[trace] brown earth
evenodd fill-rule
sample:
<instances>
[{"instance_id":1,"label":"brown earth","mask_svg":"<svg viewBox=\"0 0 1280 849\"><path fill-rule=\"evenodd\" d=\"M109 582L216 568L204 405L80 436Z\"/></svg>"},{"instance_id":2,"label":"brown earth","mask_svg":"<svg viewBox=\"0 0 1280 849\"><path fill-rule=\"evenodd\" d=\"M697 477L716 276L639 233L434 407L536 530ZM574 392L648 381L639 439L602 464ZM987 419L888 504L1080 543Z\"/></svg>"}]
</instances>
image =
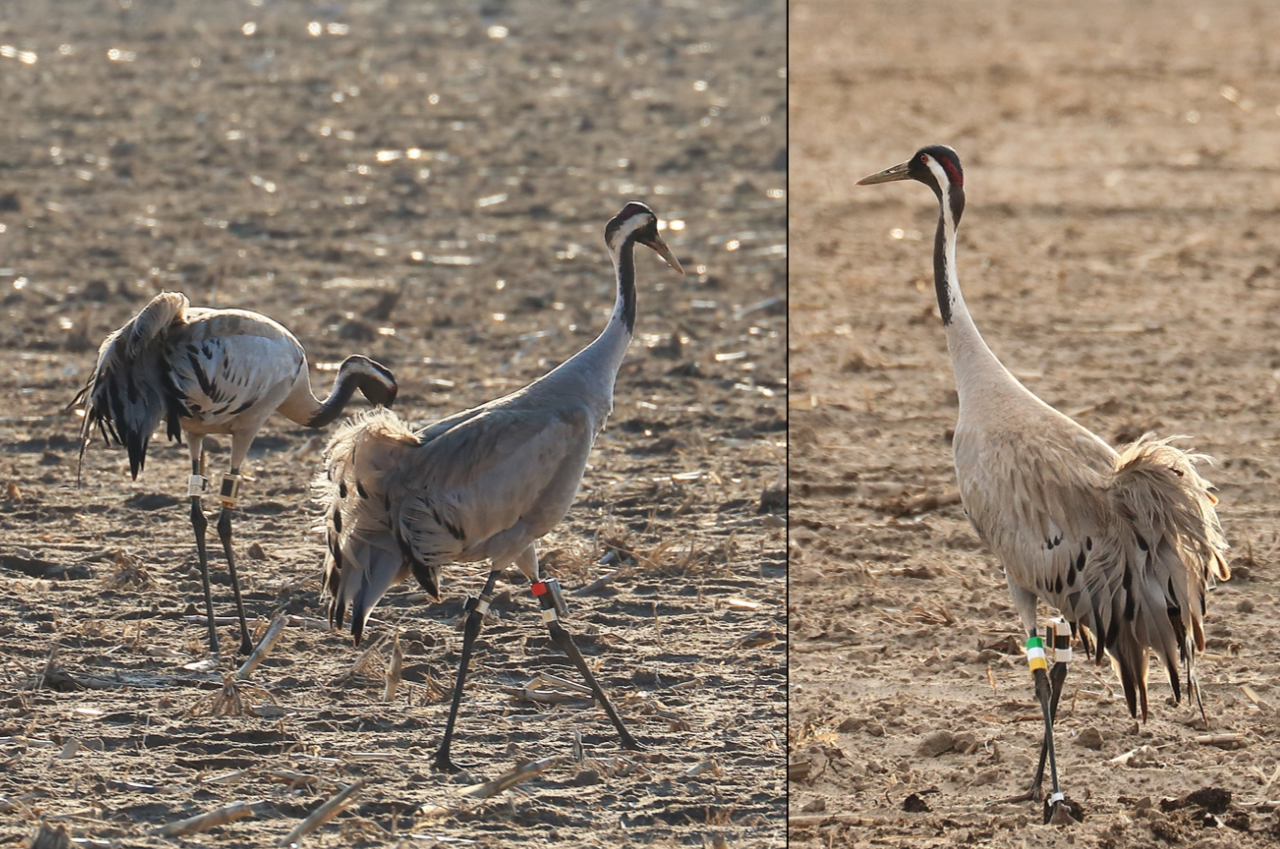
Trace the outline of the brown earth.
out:
<instances>
[{"instance_id":1,"label":"brown earth","mask_svg":"<svg viewBox=\"0 0 1280 849\"><path fill-rule=\"evenodd\" d=\"M596 3L394 4L117 2L7 3L0 28L0 291L4 356L0 541L0 845L24 845L42 820L91 846L272 846L340 788L366 781L346 811L302 841L308 845L687 845L780 846L783 836L784 595L785 325L784 4L647 3L624 12ZM520 701L513 693L539 670L577 675L547 638L527 589L505 584L481 638L454 753L473 768L456 778L431 771L460 646L459 611L483 567L451 568L438 607L402 587L380 605L367 656L341 635L304 627L318 618L322 548L307 490L324 440L277 417L259 437L235 530L248 608L258 635L276 614L293 616L279 644L239 694L249 715L210 715L226 673L237 668L230 625L216 672L187 667L206 658L204 626L184 618L200 589L185 499L186 448L156 440L140 481L130 482L124 451L93 442L76 489L77 419L60 411L89 373L98 341L162 289L185 291L197 305L252 308L279 318L303 340L326 390L335 362L358 350L388 363L400 378L399 413L418 423L491 399L538 376L594 338L612 309L613 275L601 240L605 221L632 197L648 201L667 223L666 238L689 272L681 279L645 251L638 252L639 334L619 377L616 407L569 517L542 544L544 569L565 584L580 645L647 752L624 752L603 713L580 703L558 706ZM262 802L254 816L179 839L152 836L156 827L237 802ZM487 801L461 793L527 759L564 758L538 777ZM392 703L382 700L393 633L405 653L403 682ZM218 613L233 613L224 563L213 556ZM604 590L578 591L609 570L618 574ZM210 470L227 462L222 439Z\"/></svg>"},{"instance_id":2,"label":"brown earth","mask_svg":"<svg viewBox=\"0 0 1280 849\"><path fill-rule=\"evenodd\" d=\"M1277 313L1280 291L1275 222L1280 203L1280 8L1268 3L862 3L807 0L790 7L789 133L792 146L791 372L790 835L795 846L1258 846L1280 845L1280 646L1274 638L1280 546ZM965 163L967 205L959 243L959 274L976 321L995 352L1035 393L1115 444L1149 431L1192 436L1186 443L1218 458L1205 474L1217 484L1236 575L1209 598L1208 646L1199 669L1209 723L1188 705L1174 706L1164 675L1151 675L1152 718L1144 725L1130 719L1113 671L1073 663L1057 728L1063 787L1088 813L1081 826L1043 826L1035 804L988 804L1026 789L1039 742L1039 718L1005 581L957 505L948 433L957 415L954 379L933 297L931 254L937 205L927 188L913 183L854 188L855 179L905 160L920 146L939 142L954 145ZM1231 792L1231 802L1205 827L1205 803L1164 811L1160 803L1206 788ZM1126 767L1112 760L1143 745L1154 751ZM1209 735L1235 735L1234 748L1198 742ZM919 747L937 731L936 740L945 752L931 755Z\"/></svg>"}]
</instances>

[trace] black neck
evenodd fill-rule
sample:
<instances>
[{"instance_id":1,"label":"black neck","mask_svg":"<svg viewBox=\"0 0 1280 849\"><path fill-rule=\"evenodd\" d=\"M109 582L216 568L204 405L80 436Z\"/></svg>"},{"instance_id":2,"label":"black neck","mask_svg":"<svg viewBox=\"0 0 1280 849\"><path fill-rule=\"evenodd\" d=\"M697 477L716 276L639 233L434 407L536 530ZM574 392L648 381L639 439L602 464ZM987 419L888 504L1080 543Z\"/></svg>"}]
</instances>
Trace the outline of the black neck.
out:
<instances>
[{"instance_id":1,"label":"black neck","mask_svg":"<svg viewBox=\"0 0 1280 849\"><path fill-rule=\"evenodd\" d=\"M952 320L951 311L949 284L947 270L945 217L940 213L935 237L934 256L934 266L935 288L940 314L944 327L950 325Z\"/></svg>"},{"instance_id":2,"label":"black neck","mask_svg":"<svg viewBox=\"0 0 1280 849\"><path fill-rule=\"evenodd\" d=\"M952 299L947 264L947 241L946 212L949 204L953 228L951 238L955 239L965 203L963 188L959 186L951 186L945 195L935 188L940 204L939 218L935 237L934 262L935 289L944 328L952 323L951 303Z\"/></svg>"},{"instance_id":3,"label":"black neck","mask_svg":"<svg viewBox=\"0 0 1280 849\"><path fill-rule=\"evenodd\" d=\"M349 357L343 362L330 395L321 403L316 411L306 422L306 426L316 428L324 427L339 417L357 389L373 403L389 404L394 397L394 383L389 386L369 369L382 369L367 358L357 355Z\"/></svg>"},{"instance_id":4,"label":"black neck","mask_svg":"<svg viewBox=\"0 0 1280 849\"><path fill-rule=\"evenodd\" d=\"M322 403L314 415L306 422L306 426L314 428L321 428L331 423L339 417L361 381L365 380L364 376L340 372L337 380L331 393Z\"/></svg>"},{"instance_id":5,"label":"black neck","mask_svg":"<svg viewBox=\"0 0 1280 849\"><path fill-rule=\"evenodd\" d=\"M619 255L617 271L617 297L621 305L621 319L628 333L634 335L634 326L636 314L636 292L635 288L634 239L628 239L621 247Z\"/></svg>"}]
</instances>

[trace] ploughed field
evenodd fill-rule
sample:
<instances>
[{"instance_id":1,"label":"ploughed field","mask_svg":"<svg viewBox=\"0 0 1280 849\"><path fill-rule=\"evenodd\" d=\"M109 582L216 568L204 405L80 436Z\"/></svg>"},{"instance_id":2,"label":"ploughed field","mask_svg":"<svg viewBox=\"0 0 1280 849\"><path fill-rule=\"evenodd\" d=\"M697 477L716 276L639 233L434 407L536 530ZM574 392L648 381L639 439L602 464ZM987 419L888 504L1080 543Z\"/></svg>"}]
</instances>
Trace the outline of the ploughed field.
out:
<instances>
[{"instance_id":1,"label":"ploughed field","mask_svg":"<svg viewBox=\"0 0 1280 849\"><path fill-rule=\"evenodd\" d=\"M785 593L785 24L783 3L674 5L615 11L604 4L349 4L16 4L0 24L0 226L0 345L6 360L0 428L0 845L22 845L43 824L95 845L273 845L347 787L345 810L300 840L306 845L511 845L520 843L778 846L784 841ZM290 327L308 349L316 391L325 393L343 356L363 352L393 368L401 387L395 410L418 426L518 388L580 349L602 329L614 304L614 277L603 242L604 223L633 197L654 208L686 277L637 250L638 333L619 375L614 408L569 515L539 546L544 571L564 585L571 610L566 623L645 752L622 751L605 714L562 686L525 686L541 671L577 681L577 672L550 642L524 582L510 569L478 641L453 752L469 769L456 777L432 771L458 659L462 602L483 583L484 564L447 567L439 606L406 584L383 599L361 649L327 628L319 598L323 545L309 488L327 438L275 416L256 440L234 525L239 569L255 639L278 617L286 626L270 655L235 688L234 627L222 625L223 657L209 665L186 488L186 446L154 439L141 479L131 482L124 450L93 440L76 488L79 418L62 410L89 374L99 341L161 290L185 291L194 305L258 309ZM252 815L178 837L157 836L167 824L242 802ZM225 565L212 526L209 536L217 613L234 614ZM547 757L543 772L488 797L468 789ZM228 440L214 437L210 477L226 469Z\"/></svg>"},{"instance_id":2,"label":"ploughed field","mask_svg":"<svg viewBox=\"0 0 1280 849\"><path fill-rule=\"evenodd\" d=\"M1276 558L1280 548L1277 311L1280 301L1273 221L1280 202L1280 87L1273 41L1280 15L1268 4L1059 5L806 2L790 8L791 267L790 408L790 835L794 846L1273 846L1280 838L1279 646L1269 636L1278 615ZM1078 827L1043 826L1036 804L989 804L1027 789L1043 729L1004 576L969 526L958 500L949 438L958 412L954 378L934 297L931 256L938 206L930 191L914 182L854 188L857 179L905 160L931 142L952 145L964 163L967 204L959 234L958 269L968 306L992 351L1034 392L1116 446L1153 430L1217 458L1201 472L1217 485L1234 576L1208 595L1207 648L1198 667L1208 722L1187 701L1176 707L1162 669L1151 670L1151 719L1130 720L1117 675L1077 658L1066 681L1055 737L1063 788L1086 812Z\"/></svg>"}]
</instances>

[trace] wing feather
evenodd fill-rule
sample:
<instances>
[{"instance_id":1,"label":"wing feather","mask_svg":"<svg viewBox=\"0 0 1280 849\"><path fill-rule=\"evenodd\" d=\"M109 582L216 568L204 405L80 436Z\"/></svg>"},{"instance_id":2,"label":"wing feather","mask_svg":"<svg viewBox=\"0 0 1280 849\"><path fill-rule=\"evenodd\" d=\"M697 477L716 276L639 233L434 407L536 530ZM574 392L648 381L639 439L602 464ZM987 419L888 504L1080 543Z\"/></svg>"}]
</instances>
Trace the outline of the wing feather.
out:
<instances>
[{"instance_id":1,"label":"wing feather","mask_svg":"<svg viewBox=\"0 0 1280 849\"><path fill-rule=\"evenodd\" d=\"M1194 653L1203 649L1203 615L1205 591L1212 581L1227 579L1226 546L1216 514L1210 486L1196 472L1195 463L1203 458L1148 435L1117 453L1096 440L1054 439L1052 432L1033 442L1015 431L975 432L957 429L955 446L962 498L974 527L1004 565L1009 581L1055 608L1078 629L1100 663L1105 650L1118 669L1131 713L1147 717L1147 651L1154 649L1168 672L1176 696L1181 696L1176 660L1185 665L1189 692L1195 693ZM1025 625L1035 628L1035 604L1018 604Z\"/></svg>"}]
</instances>

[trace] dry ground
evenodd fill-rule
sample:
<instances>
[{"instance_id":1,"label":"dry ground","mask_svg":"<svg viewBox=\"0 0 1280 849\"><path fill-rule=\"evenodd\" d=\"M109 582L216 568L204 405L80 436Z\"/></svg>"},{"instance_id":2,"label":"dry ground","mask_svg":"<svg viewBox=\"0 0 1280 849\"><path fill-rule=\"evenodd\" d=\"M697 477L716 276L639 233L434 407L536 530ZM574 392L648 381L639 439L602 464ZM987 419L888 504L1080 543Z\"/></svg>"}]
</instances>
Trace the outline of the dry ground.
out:
<instances>
[{"instance_id":1,"label":"dry ground","mask_svg":"<svg viewBox=\"0 0 1280 849\"><path fill-rule=\"evenodd\" d=\"M803 1L790 6L789 136L792 167L791 374L790 837L796 846L1273 846L1280 842L1280 701L1276 556L1280 549L1277 310L1280 306L1276 214L1280 206L1280 9L1269 3L1074 4ZM854 188L855 179L904 160L925 143L956 146L966 166L967 209L960 235L959 270L971 311L994 351L1037 394L1116 444L1149 430L1181 435L1219 461L1205 474L1220 486L1220 515L1233 547L1235 578L1211 594L1201 681L1206 692L1207 729L1186 705L1174 707L1168 682L1152 674L1153 716L1145 726L1130 720L1113 671L1076 663L1069 677L1058 728L1064 788L1088 809L1085 823L1067 830L1042 825L1033 805L988 805L1026 788L1040 736L1030 681L1016 644L1017 621L1002 577L955 504L949 435L957 411L954 381L933 297L930 255L938 206L926 188L912 183ZM1203 805L1164 811L1160 803L1208 787L1231 792L1231 804L1205 827ZM918 749L927 734L954 734L955 745L933 757ZM1112 760L1142 745L1153 750L1127 767ZM1235 748L1199 743L1207 735L1236 735ZM904 811L913 793L929 811Z\"/></svg>"},{"instance_id":2,"label":"dry ground","mask_svg":"<svg viewBox=\"0 0 1280 849\"><path fill-rule=\"evenodd\" d=\"M621 13L605 3L355 4L118 2L6 3L0 21L0 344L5 356L0 446L0 845L23 845L43 820L87 845L271 846L344 785L366 781L346 812L305 839L306 845L693 845L776 846L782 844L785 657L782 475L785 467L785 21L783 4L646 3ZM461 717L455 757L474 767L458 778L431 772L460 644L458 613L480 567L448 570L445 603L434 607L404 587L378 608L372 655L360 656L342 636L304 627L317 616L322 549L307 491L324 439L275 419L258 440L235 534L255 630L279 613L295 618L241 696L250 715L207 715L236 660L226 650L215 672L189 667L206 656L203 626L183 619L200 590L185 502L186 449L156 441L141 480L130 482L123 451L94 442L85 458L83 489L75 489L77 419L60 412L90 369L97 342L161 289L184 290L195 304L250 307L280 318L305 342L323 391L344 354L363 351L392 366L400 380L399 411L419 424L518 388L581 347L603 326L613 302L613 277L601 239L605 221L633 196L649 202L667 223L666 238L689 272L681 279L646 252L638 252L640 333L618 380L617 407L568 519L543 541L544 564L569 590L571 629L648 752L624 753L601 711L520 701L512 692L539 670L576 674L548 641L528 592L515 585L502 592L482 638ZM156 838L153 828L236 802L262 802L254 816L185 838ZM536 779L486 802L460 792L528 758L566 758ZM393 632L405 653L404 683L391 703L382 697ZM218 610L232 613L224 565L213 557ZM619 573L603 591L577 592L609 570ZM581 732L585 757L574 762L574 732ZM227 461L223 440L211 468Z\"/></svg>"}]
</instances>

